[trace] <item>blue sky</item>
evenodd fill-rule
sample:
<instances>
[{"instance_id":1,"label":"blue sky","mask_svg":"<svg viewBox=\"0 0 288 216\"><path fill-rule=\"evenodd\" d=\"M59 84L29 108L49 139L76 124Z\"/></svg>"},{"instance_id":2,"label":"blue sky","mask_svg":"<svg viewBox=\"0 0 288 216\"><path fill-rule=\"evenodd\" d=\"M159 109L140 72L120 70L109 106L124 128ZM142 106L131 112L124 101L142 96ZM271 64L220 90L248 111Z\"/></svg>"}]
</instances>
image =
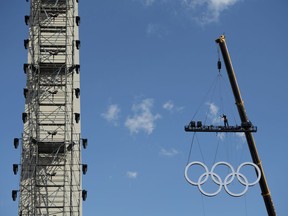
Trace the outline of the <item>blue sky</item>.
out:
<instances>
[{"instance_id":1,"label":"blue sky","mask_svg":"<svg viewBox=\"0 0 288 216\"><path fill-rule=\"evenodd\" d=\"M88 198L83 204L83 215L126 216L144 216L233 215L237 216L250 215L267 215L258 184L250 188L245 196L235 199L223 191L213 198L205 197L196 188L185 181L184 172L187 161L199 160L211 167L214 161L227 161L236 168L240 163L251 160L247 145L240 136L232 135L199 134L193 144L190 158L189 151L193 134L184 132L184 127L195 115L195 119L217 124L221 124L219 116L223 113L227 114L230 124L240 124L224 67L219 78L216 64L218 59L217 48L214 40L225 32L229 49L238 81L249 118L258 128L255 139L278 215L283 216L288 213L287 198L288 189L287 184L287 106L288 79L287 70L288 30L286 25L288 4L286 0L156 0L97 0L93 1L79 1L79 13L81 17L80 35L81 41L80 59L81 63L81 113L82 137L89 139L88 149L83 152L83 162L88 163L88 173L83 178L83 188L88 191ZM11 200L11 190L18 188L20 176L13 176L12 164L20 162L20 151L13 148L13 138L20 136L23 129L21 114L24 109L23 87L25 86L25 77L22 68L27 59L27 53L23 45L23 39L27 38L28 30L24 23L24 15L29 14L29 4L23 1L0 1L0 11L2 16L1 27L1 50L0 54L1 72L0 87L2 92L0 138L1 145L0 154L0 215L11 216L17 214L17 203Z\"/></svg>"}]
</instances>

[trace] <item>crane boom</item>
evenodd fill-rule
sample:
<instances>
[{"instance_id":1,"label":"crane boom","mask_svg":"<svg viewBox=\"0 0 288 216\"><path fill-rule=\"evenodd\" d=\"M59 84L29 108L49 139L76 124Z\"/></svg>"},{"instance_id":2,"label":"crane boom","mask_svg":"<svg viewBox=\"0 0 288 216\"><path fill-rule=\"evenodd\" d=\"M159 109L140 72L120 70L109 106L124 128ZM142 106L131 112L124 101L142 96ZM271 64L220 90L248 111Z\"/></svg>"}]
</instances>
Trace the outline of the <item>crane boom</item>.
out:
<instances>
[{"instance_id":1,"label":"crane boom","mask_svg":"<svg viewBox=\"0 0 288 216\"><path fill-rule=\"evenodd\" d=\"M224 61L229 79L231 85L235 100L236 104L242 124L251 124L247 116L243 101L240 92L237 81L232 64L226 43L224 35L221 35L216 41L219 45ZM276 212L273 203L271 195L268 186L264 173L263 167L259 156L257 150L253 135L249 130L244 132L248 145L253 162L258 165L261 171L261 178L259 182L267 212L269 216L276 216Z\"/></svg>"}]
</instances>

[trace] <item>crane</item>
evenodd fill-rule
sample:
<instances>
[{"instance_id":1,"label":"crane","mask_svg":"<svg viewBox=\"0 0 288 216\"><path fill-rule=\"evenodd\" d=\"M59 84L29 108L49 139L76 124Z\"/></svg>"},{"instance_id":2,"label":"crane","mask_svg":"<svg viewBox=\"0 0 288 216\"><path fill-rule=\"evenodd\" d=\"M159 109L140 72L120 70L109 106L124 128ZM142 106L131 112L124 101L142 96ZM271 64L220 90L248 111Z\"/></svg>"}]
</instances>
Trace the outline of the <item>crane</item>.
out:
<instances>
[{"instance_id":1,"label":"crane","mask_svg":"<svg viewBox=\"0 0 288 216\"><path fill-rule=\"evenodd\" d=\"M241 96L236 77L226 43L224 35L221 35L216 41L220 48L223 58L231 86L235 100L238 111L241 121L241 125L249 125L250 122L247 116L244 104ZM250 130L245 130L244 132L253 162L260 168L261 173L261 177L259 182L267 212L269 216L276 216L276 212L265 176L263 168L257 149L254 139L253 135Z\"/></svg>"}]
</instances>

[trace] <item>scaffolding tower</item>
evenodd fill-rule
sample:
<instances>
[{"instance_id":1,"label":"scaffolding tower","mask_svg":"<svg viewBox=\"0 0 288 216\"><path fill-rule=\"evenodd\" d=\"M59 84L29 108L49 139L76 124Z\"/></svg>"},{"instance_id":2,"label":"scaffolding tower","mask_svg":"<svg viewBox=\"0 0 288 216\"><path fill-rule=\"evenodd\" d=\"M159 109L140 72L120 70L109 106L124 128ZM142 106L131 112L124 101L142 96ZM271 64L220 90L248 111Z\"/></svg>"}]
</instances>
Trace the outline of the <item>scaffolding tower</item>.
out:
<instances>
[{"instance_id":1,"label":"scaffolding tower","mask_svg":"<svg viewBox=\"0 0 288 216\"><path fill-rule=\"evenodd\" d=\"M28 63L25 63L23 68L28 80L24 89L25 103L25 112L21 114L24 125L23 138L13 140L16 149L20 140L22 141L20 189L12 191L12 197L15 201L18 191L20 195L18 215L28 216L82 216L82 200L86 199L87 191L82 189L82 172L86 175L87 165L81 163L81 143L85 149L87 145L87 139L82 139L80 134L81 130L80 121L80 76L79 53L80 43L78 31L80 20L78 13L78 0L30 0L30 15L25 16L25 22L29 27L29 38L24 41L24 46L28 51ZM17 164L13 164L13 171L18 170Z\"/></svg>"}]
</instances>

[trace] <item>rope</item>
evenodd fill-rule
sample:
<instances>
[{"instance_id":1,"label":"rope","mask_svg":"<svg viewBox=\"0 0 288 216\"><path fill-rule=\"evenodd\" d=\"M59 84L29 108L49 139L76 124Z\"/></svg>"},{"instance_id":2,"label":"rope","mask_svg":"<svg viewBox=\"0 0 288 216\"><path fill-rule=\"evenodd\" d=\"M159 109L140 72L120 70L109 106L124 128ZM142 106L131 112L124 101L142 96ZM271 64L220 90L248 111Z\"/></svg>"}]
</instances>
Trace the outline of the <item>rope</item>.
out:
<instances>
[{"instance_id":1,"label":"rope","mask_svg":"<svg viewBox=\"0 0 288 216\"><path fill-rule=\"evenodd\" d=\"M195 114L193 115L192 119L196 118L195 117L198 113L201 107L204 103L207 97L207 96L212 89L216 82L217 82L217 77L219 76L216 76L212 83L210 87L204 96L204 97L200 104L196 110Z\"/></svg>"},{"instance_id":2,"label":"rope","mask_svg":"<svg viewBox=\"0 0 288 216\"><path fill-rule=\"evenodd\" d=\"M246 216L248 216L247 202L247 198L245 193L244 195L245 207L245 212Z\"/></svg>"},{"instance_id":3,"label":"rope","mask_svg":"<svg viewBox=\"0 0 288 216\"><path fill-rule=\"evenodd\" d=\"M192 140L190 146L189 154L188 155L188 159L186 165L187 166L190 160L192 149L194 141L194 140L196 133L195 131L193 134Z\"/></svg>"},{"instance_id":4,"label":"rope","mask_svg":"<svg viewBox=\"0 0 288 216\"><path fill-rule=\"evenodd\" d=\"M217 84L219 81L218 82L219 78L219 73L216 77L214 83L213 81L213 86L212 84L210 88L211 90L211 94L209 98L208 99L209 103L210 102L214 101L211 99L214 98L217 91L216 90L218 85ZM208 113L209 108L207 108L205 118L203 122L205 124L206 124L208 117L209 111Z\"/></svg>"},{"instance_id":5,"label":"rope","mask_svg":"<svg viewBox=\"0 0 288 216\"><path fill-rule=\"evenodd\" d=\"M196 139L199 149L203 162L205 163L205 161L203 153L200 145L199 140L197 136L196 132L194 132L193 135L190 147L187 161L186 165L188 165L190 161L192 150L194 142L195 136L196 138Z\"/></svg>"},{"instance_id":6,"label":"rope","mask_svg":"<svg viewBox=\"0 0 288 216\"><path fill-rule=\"evenodd\" d=\"M204 158L202 150L197 136L196 134L196 138L197 142L200 152L203 162L206 163Z\"/></svg>"},{"instance_id":7,"label":"rope","mask_svg":"<svg viewBox=\"0 0 288 216\"><path fill-rule=\"evenodd\" d=\"M219 145L220 143L220 139L218 139L216 150L214 158L213 164L215 164L217 155L218 153Z\"/></svg>"},{"instance_id":8,"label":"rope","mask_svg":"<svg viewBox=\"0 0 288 216\"><path fill-rule=\"evenodd\" d=\"M231 88L228 82L227 83L225 79L224 81L224 79L222 76L222 88L223 88L221 92L221 96L223 93L224 92L229 92L232 90L230 90ZM237 125L237 121L235 115L236 117L235 112L234 110L236 110L231 108L233 107L229 107L229 112L232 114L232 118L229 119L233 119L235 125ZM234 99L233 95L231 95L232 96L231 100L233 104L233 99ZM224 104L224 100L223 99L223 104ZM224 107L223 105L223 107L224 110ZM225 112L223 111L225 110L222 111Z\"/></svg>"},{"instance_id":9,"label":"rope","mask_svg":"<svg viewBox=\"0 0 288 216\"><path fill-rule=\"evenodd\" d=\"M223 81L223 77L221 76L219 76L219 91L220 105L220 113L224 114L225 113L224 106L224 101L222 93L222 82L220 81Z\"/></svg>"},{"instance_id":10,"label":"rope","mask_svg":"<svg viewBox=\"0 0 288 216\"><path fill-rule=\"evenodd\" d=\"M188 157L186 167L189 164L193 147L195 136L198 144L198 148L199 146L200 151L203 161L204 161L203 153L202 152L199 142L198 138L196 134L196 132L194 132L192 138L192 140L190 146ZM201 195L202 211L203 212L202 215L205 216L206 216L206 212L205 207L204 197L202 193Z\"/></svg>"},{"instance_id":11,"label":"rope","mask_svg":"<svg viewBox=\"0 0 288 216\"><path fill-rule=\"evenodd\" d=\"M201 198L202 202L202 207L203 215L206 216L205 206L204 197L204 196L201 192L201 196L202 200Z\"/></svg>"}]
</instances>

